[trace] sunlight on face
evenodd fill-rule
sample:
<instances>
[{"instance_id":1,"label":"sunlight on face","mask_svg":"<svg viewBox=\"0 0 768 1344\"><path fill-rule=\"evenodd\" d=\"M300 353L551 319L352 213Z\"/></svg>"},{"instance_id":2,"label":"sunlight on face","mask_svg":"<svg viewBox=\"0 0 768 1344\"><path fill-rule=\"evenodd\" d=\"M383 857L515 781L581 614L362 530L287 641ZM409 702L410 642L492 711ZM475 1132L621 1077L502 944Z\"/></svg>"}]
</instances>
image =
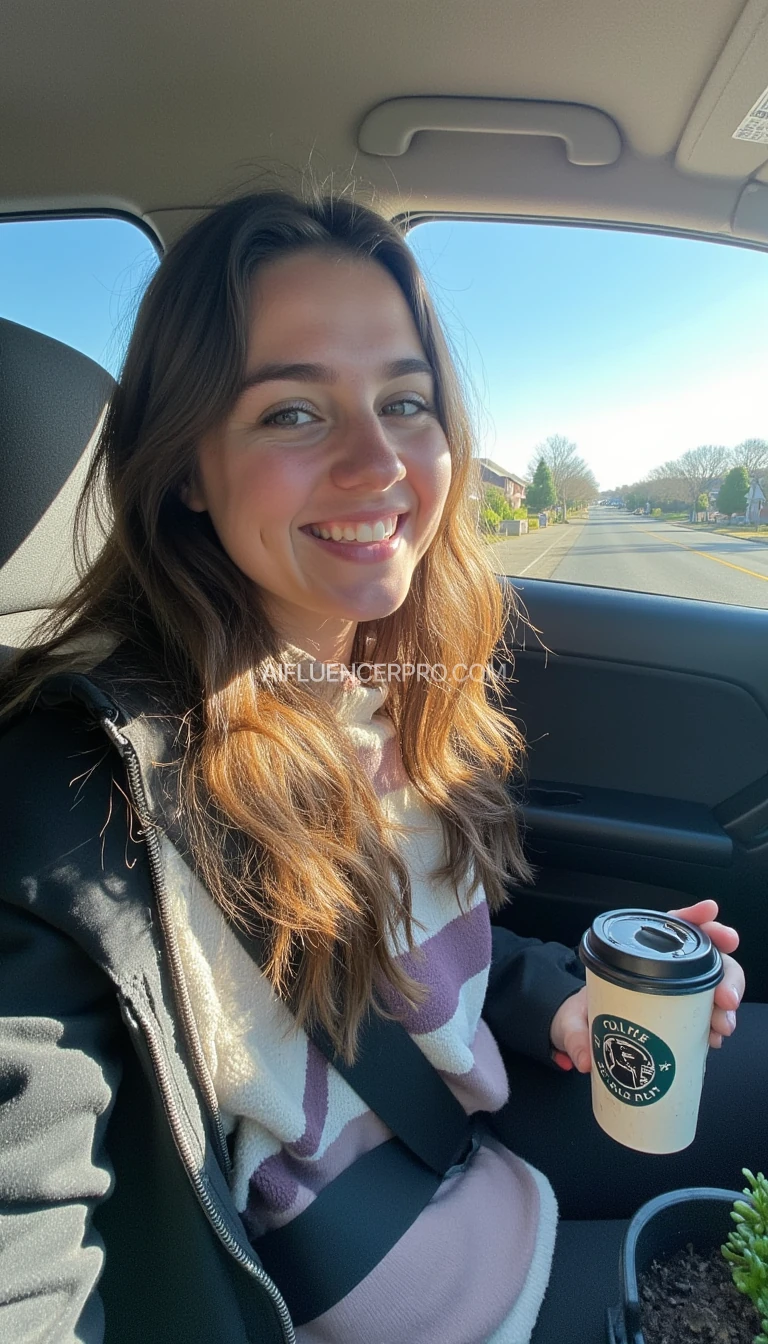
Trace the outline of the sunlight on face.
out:
<instances>
[{"instance_id":1,"label":"sunlight on face","mask_svg":"<svg viewBox=\"0 0 768 1344\"><path fill-rule=\"evenodd\" d=\"M208 512L219 539L234 563L262 590L272 620L283 635L322 658L338 657L341 646L348 651L356 622L388 616L404 603L416 567L437 531L451 480L450 450L434 409L434 381L409 308L396 282L380 264L312 250L265 266L255 282L246 374L241 395L227 421L200 444L196 480L185 497L189 508Z\"/></svg>"}]
</instances>

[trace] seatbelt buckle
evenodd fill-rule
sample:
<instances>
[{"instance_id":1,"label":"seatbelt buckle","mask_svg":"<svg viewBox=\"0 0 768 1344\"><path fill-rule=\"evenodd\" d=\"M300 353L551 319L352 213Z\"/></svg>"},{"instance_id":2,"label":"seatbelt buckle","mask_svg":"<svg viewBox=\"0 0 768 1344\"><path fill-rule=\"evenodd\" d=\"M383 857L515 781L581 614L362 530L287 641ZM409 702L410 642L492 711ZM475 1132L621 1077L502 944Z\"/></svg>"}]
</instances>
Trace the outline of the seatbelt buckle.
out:
<instances>
[{"instance_id":1,"label":"seatbelt buckle","mask_svg":"<svg viewBox=\"0 0 768 1344\"><path fill-rule=\"evenodd\" d=\"M454 1162L444 1175L443 1180L464 1171L472 1160L481 1145L483 1135L485 1131L485 1126L478 1116L472 1116L471 1121L471 1131L466 1141L462 1144L462 1148L456 1156Z\"/></svg>"}]
</instances>

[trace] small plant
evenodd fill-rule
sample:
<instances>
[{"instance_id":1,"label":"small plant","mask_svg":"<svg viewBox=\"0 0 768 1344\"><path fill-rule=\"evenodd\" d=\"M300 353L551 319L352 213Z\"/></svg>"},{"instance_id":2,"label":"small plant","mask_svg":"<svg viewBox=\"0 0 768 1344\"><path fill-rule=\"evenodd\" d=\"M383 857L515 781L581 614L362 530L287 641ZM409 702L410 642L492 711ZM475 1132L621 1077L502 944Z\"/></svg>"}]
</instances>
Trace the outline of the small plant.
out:
<instances>
[{"instance_id":1,"label":"small plant","mask_svg":"<svg viewBox=\"0 0 768 1344\"><path fill-rule=\"evenodd\" d=\"M743 1192L749 1202L736 1200L730 1215L737 1227L731 1230L727 1243L721 1247L721 1252L730 1265L733 1281L738 1290L751 1299L761 1317L761 1333L755 1337L753 1344L768 1344L768 1179L760 1172L756 1177L746 1168L741 1170L749 1183Z\"/></svg>"}]
</instances>

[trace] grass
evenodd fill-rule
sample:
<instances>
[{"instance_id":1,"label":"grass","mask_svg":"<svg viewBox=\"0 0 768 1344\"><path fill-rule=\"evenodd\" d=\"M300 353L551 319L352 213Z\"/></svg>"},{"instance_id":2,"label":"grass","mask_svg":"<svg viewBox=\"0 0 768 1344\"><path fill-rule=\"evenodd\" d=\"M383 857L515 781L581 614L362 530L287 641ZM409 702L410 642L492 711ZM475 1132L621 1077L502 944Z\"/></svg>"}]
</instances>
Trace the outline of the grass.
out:
<instances>
[{"instance_id":1,"label":"grass","mask_svg":"<svg viewBox=\"0 0 768 1344\"><path fill-rule=\"evenodd\" d=\"M748 540L762 544L768 544L768 524L761 524L746 528L732 527L720 524L700 522L702 523L689 523L688 528Z\"/></svg>"},{"instance_id":2,"label":"grass","mask_svg":"<svg viewBox=\"0 0 768 1344\"><path fill-rule=\"evenodd\" d=\"M768 526L761 526L755 529L745 530L730 529L726 527L716 527L713 530L720 534L733 536L741 539L745 539L762 544L768 544Z\"/></svg>"}]
</instances>

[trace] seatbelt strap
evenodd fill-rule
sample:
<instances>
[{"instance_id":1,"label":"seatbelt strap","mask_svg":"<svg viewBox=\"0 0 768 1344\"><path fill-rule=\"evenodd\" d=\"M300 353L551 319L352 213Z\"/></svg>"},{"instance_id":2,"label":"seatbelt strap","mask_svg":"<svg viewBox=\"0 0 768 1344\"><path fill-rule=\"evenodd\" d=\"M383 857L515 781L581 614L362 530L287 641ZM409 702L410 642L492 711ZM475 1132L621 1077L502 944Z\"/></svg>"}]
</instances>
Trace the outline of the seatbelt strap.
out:
<instances>
[{"instance_id":1,"label":"seatbelt strap","mask_svg":"<svg viewBox=\"0 0 768 1344\"><path fill-rule=\"evenodd\" d=\"M407 1231L441 1186L441 1177L414 1156L398 1138L393 1138L357 1158L320 1192L310 1205L283 1227L267 1233L252 1243L263 1265L280 1289L295 1325L300 1326L325 1313L345 1297L376 1267ZM480 1145L484 1126L473 1116L471 1142L465 1161L454 1168L457 1172L465 1167Z\"/></svg>"},{"instance_id":2,"label":"seatbelt strap","mask_svg":"<svg viewBox=\"0 0 768 1344\"><path fill-rule=\"evenodd\" d=\"M359 1157L319 1192L310 1205L282 1227L264 1234L252 1243L265 1268L278 1285L297 1327L328 1311L357 1286L398 1242L432 1198L447 1175L455 1174L466 1166L479 1147L485 1128L485 1115L468 1116L442 1078L401 1023L370 1011L361 1030L356 1062L349 1066L338 1054L324 1030L317 1026L309 1038L360 1097L396 1136ZM236 930L239 940L260 965L259 941Z\"/></svg>"}]
</instances>

